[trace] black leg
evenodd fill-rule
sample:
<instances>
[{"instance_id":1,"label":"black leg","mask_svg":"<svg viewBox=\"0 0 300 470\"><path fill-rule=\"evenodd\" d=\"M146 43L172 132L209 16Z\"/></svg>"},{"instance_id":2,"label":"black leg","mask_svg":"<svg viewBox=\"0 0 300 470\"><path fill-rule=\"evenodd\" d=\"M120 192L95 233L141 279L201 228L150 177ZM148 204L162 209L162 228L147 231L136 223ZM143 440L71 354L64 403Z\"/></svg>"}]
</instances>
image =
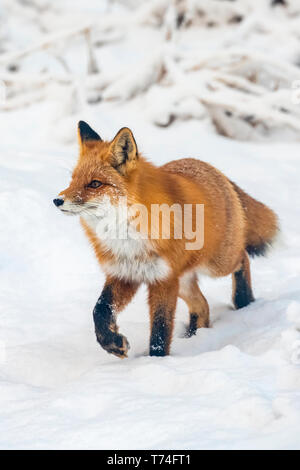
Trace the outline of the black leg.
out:
<instances>
[{"instance_id":1,"label":"black leg","mask_svg":"<svg viewBox=\"0 0 300 470\"><path fill-rule=\"evenodd\" d=\"M171 339L172 331L172 322L168 321L167 312L162 308L155 311L154 316L150 340L150 356L166 356L169 352L169 348Z\"/></svg>"},{"instance_id":2,"label":"black leg","mask_svg":"<svg viewBox=\"0 0 300 470\"><path fill-rule=\"evenodd\" d=\"M93 315L97 340L102 347L109 353L111 353L121 358L127 357L127 353L129 348L129 344L126 338L122 335L118 333L118 327L116 323L116 316L128 303L136 291L138 286L136 285L125 283L117 280L115 281L107 282L98 301L93 310Z\"/></svg>"},{"instance_id":3,"label":"black leg","mask_svg":"<svg viewBox=\"0 0 300 470\"><path fill-rule=\"evenodd\" d=\"M172 337L176 304L178 293L178 280L176 279L159 283L149 286L149 300L151 325L150 348L150 356L164 356L169 354Z\"/></svg>"},{"instance_id":4,"label":"black leg","mask_svg":"<svg viewBox=\"0 0 300 470\"><path fill-rule=\"evenodd\" d=\"M254 301L254 298L251 285L250 269L249 260L246 254L244 259L239 270L233 273L233 302L236 308L238 309L246 306L250 303Z\"/></svg>"}]
</instances>

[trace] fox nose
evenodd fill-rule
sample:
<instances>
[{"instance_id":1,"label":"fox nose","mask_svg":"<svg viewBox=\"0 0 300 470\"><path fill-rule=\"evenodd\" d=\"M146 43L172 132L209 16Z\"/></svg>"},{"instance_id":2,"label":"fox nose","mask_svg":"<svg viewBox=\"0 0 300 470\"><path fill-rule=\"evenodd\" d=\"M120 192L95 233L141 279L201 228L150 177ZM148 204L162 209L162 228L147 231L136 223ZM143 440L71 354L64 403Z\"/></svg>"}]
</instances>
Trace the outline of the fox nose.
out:
<instances>
[{"instance_id":1,"label":"fox nose","mask_svg":"<svg viewBox=\"0 0 300 470\"><path fill-rule=\"evenodd\" d=\"M58 207L64 204L64 200L61 198L57 198L53 200L53 203L56 204L54 205Z\"/></svg>"}]
</instances>

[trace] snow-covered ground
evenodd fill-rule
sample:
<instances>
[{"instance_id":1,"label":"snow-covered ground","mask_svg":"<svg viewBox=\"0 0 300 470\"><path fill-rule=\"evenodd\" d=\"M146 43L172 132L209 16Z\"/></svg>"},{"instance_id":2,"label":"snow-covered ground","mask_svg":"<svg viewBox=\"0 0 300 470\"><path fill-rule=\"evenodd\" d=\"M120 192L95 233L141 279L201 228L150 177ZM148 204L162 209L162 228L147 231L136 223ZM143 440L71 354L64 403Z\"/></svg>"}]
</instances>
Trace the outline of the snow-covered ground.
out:
<instances>
[{"instance_id":1,"label":"snow-covered ground","mask_svg":"<svg viewBox=\"0 0 300 470\"><path fill-rule=\"evenodd\" d=\"M77 220L62 216L52 204L52 199L70 180L69 170L76 161L76 147L55 149L53 144L34 143L35 130L44 111L41 105L18 115L23 129L14 134L14 114L7 115L0 151L1 186L0 199L1 227L0 237L1 255L0 287L1 311L1 337L6 353L0 365L0 447L5 448L223 448L300 448L300 295L299 144L245 144L206 134L195 121L178 124L167 130L160 130L144 122L138 114L120 109L117 118L113 110L103 109L104 117L94 115L91 122L104 137L111 138L122 123L133 127L141 151L158 164L186 155L201 158L215 165L249 192L275 209L281 218L282 242L268 257L251 262L256 302L240 311L234 311L230 304L230 279L212 280L204 278L200 281L211 307L212 328L199 331L196 337L186 339L181 337L187 317L186 307L179 300L176 318L176 329L170 358L147 357L149 330L145 291L141 289L131 305L119 316L120 327L131 343L129 358L122 361L104 352L95 341L91 311L103 285L103 277ZM102 133L101 126L105 119L109 124Z\"/></svg>"},{"instance_id":2,"label":"snow-covered ground","mask_svg":"<svg viewBox=\"0 0 300 470\"><path fill-rule=\"evenodd\" d=\"M171 102L166 82L131 100L104 101L89 105L84 104L85 96L74 108L69 98L71 85L66 88L54 84L44 92L30 107L19 105L0 114L0 448L43 449L248 449L300 449L300 226L299 207L300 144L280 141L287 133L281 131L264 143L237 142L217 135L210 120L190 98L193 94L187 85L187 95L182 95L184 79L179 75L181 101L176 102L176 93L171 91ZM200 285L210 304L212 328L199 331L195 337L188 339L181 337L188 318L186 306L178 301L175 332L170 357L158 358L148 357L149 325L145 289L141 288L134 300L119 317L120 331L126 335L131 345L128 359L122 361L102 350L96 342L91 312L102 288L104 277L76 218L66 218L53 206L52 199L69 184L71 170L77 159L76 126L79 119L87 120L106 140L112 138L121 126L132 127L140 151L158 165L185 156L200 158L216 166L254 197L268 204L278 213L281 223L281 239L268 257L252 260L251 265L256 302L238 312L231 308L231 278L215 280L203 277ZM102 47L97 53L104 76L139 65L150 43L155 50L160 43L159 29L139 26L138 36L125 34L119 43ZM241 24L240 41L254 50L261 43L265 53L275 60L273 23L261 31L249 18L248 29ZM19 49L35 41L43 29L29 16L19 23L9 47ZM21 71L36 73L45 66L58 68L45 51L24 60ZM170 104L182 117L166 128L157 127L149 117L150 103L156 117ZM66 58L79 75L83 69L81 62L82 44L76 39ZM63 2L79 18L85 1ZM92 15L105 10L106 2L89 2ZM195 36L187 31L185 51L195 48ZM288 46L283 41L280 45L281 59L286 61ZM256 37L250 41L246 33L252 24ZM235 36L223 37L226 49ZM217 35L210 30L203 32L203 38ZM5 25L12 32L11 16ZM283 24L278 10L277 26ZM290 51L297 53L296 41ZM79 89L85 80L80 76ZM286 87L285 101L290 98ZM243 1L245 8L252 2ZM218 41L212 47L221 47ZM20 5L13 12L17 15Z\"/></svg>"}]
</instances>

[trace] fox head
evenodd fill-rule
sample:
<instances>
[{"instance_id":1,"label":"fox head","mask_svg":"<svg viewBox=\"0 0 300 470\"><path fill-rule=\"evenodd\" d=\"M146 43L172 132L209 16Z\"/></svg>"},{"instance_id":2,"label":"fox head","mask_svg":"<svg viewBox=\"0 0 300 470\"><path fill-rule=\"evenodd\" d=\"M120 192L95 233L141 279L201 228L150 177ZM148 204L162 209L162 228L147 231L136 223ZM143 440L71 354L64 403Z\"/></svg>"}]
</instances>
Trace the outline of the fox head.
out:
<instances>
[{"instance_id":1,"label":"fox head","mask_svg":"<svg viewBox=\"0 0 300 470\"><path fill-rule=\"evenodd\" d=\"M58 196L53 202L62 212L68 215L72 215L79 214L83 216L104 216L104 213L109 211L111 206L118 205L121 197L127 197L127 189L128 183L137 165L139 156L136 143L133 135L130 129L125 127L119 130L119 131L111 142L103 141L99 135L84 121L80 121L78 125L79 157L77 164L73 172L71 182L68 188L60 192Z\"/></svg>"}]
</instances>

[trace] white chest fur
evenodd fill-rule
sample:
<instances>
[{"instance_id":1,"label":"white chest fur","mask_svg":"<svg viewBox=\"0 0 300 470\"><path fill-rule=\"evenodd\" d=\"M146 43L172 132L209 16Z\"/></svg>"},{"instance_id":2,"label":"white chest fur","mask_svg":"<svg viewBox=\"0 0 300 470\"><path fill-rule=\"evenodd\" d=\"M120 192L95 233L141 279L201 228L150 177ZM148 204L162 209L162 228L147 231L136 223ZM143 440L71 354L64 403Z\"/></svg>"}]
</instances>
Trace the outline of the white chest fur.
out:
<instances>
[{"instance_id":1,"label":"white chest fur","mask_svg":"<svg viewBox=\"0 0 300 470\"><path fill-rule=\"evenodd\" d=\"M103 268L107 274L129 281L151 283L161 280L167 277L169 270L168 264L162 258L155 256L150 257L147 259L142 259L138 257L123 256L118 258L118 261L114 263L104 263Z\"/></svg>"},{"instance_id":2,"label":"white chest fur","mask_svg":"<svg viewBox=\"0 0 300 470\"><path fill-rule=\"evenodd\" d=\"M167 277L170 271L168 263L162 258L152 252L149 240L144 238L132 227L128 221L119 216L117 219L118 223L122 225L122 230L116 230L116 219L114 215L115 208L111 206L101 217L84 216L85 220L98 237L102 247L104 247L114 255L114 261L104 262L102 266L105 272L110 275L128 281L151 283L161 280ZM117 238L121 232L123 238ZM127 226L124 232L124 223ZM126 233L126 238L124 238L124 233Z\"/></svg>"}]
</instances>

